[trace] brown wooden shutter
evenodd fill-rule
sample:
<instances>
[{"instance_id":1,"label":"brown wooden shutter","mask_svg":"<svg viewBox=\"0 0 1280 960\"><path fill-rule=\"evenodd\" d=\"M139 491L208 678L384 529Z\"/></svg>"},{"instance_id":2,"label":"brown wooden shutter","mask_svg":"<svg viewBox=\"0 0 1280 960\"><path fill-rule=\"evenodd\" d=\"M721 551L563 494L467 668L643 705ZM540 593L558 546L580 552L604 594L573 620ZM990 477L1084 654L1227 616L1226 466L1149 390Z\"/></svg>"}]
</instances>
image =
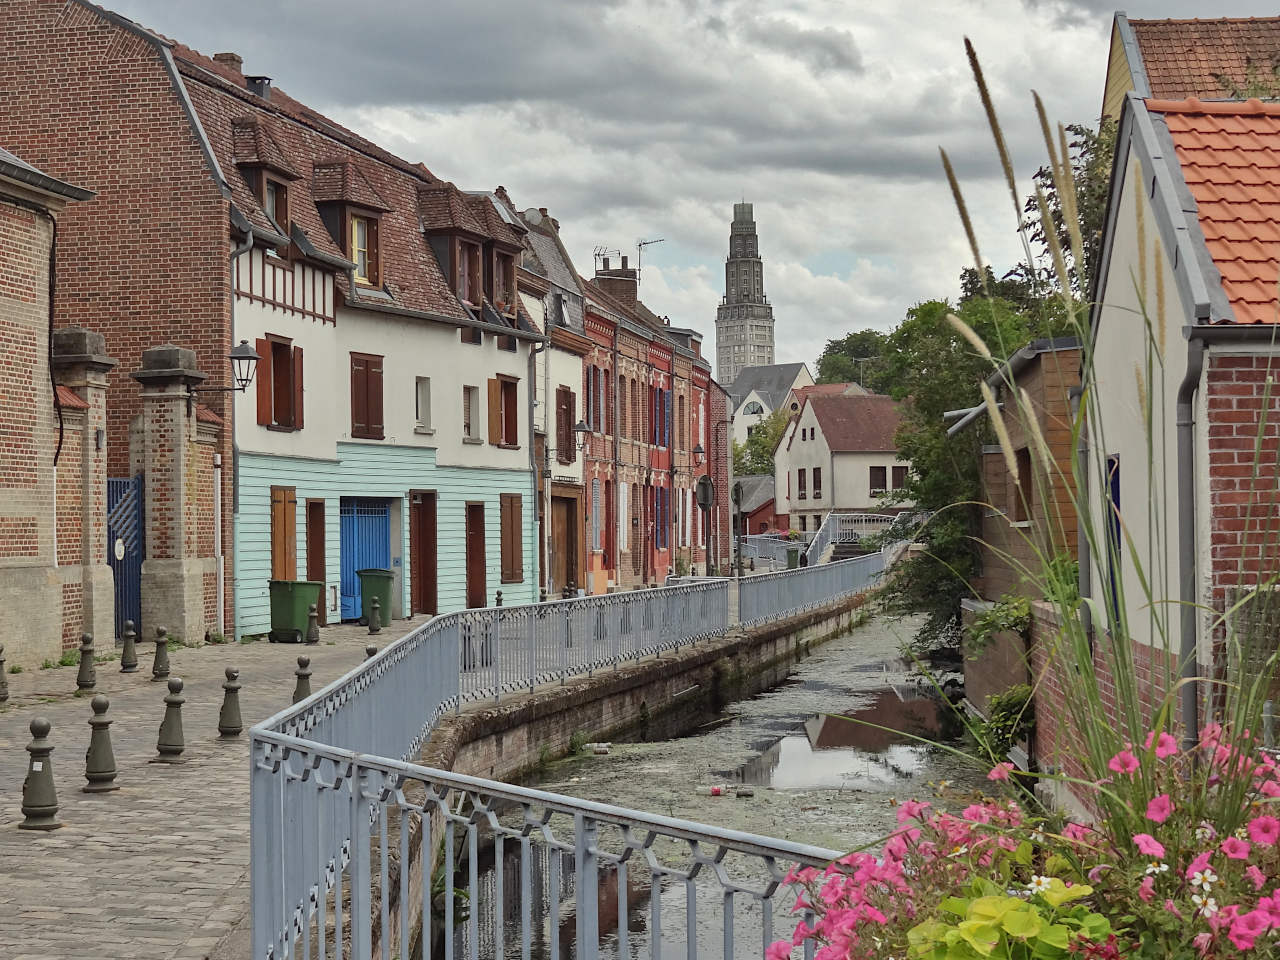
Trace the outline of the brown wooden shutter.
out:
<instances>
[{"instance_id":1,"label":"brown wooden shutter","mask_svg":"<svg viewBox=\"0 0 1280 960\"><path fill-rule=\"evenodd\" d=\"M285 580L296 580L296 488L272 486L271 491L271 573L272 579Z\"/></svg>"},{"instance_id":2,"label":"brown wooden shutter","mask_svg":"<svg viewBox=\"0 0 1280 960\"><path fill-rule=\"evenodd\" d=\"M515 582L523 581L524 577L523 565L522 506L522 499L520 495L510 495L508 499L510 519L510 546L511 554L510 563L511 579Z\"/></svg>"},{"instance_id":3,"label":"brown wooden shutter","mask_svg":"<svg viewBox=\"0 0 1280 960\"><path fill-rule=\"evenodd\" d=\"M295 429L301 429L304 425L303 348L295 347L293 351L293 425Z\"/></svg>"},{"instance_id":4,"label":"brown wooden shutter","mask_svg":"<svg viewBox=\"0 0 1280 960\"><path fill-rule=\"evenodd\" d=\"M567 425L566 432L568 440L567 445L567 463L572 464L577 461L577 438L573 431L576 422L573 418L577 409L575 392L569 390L567 404Z\"/></svg>"},{"instance_id":5,"label":"brown wooden shutter","mask_svg":"<svg viewBox=\"0 0 1280 960\"><path fill-rule=\"evenodd\" d=\"M270 425L272 421L272 392L273 388L272 361L270 343L266 339L260 338L256 340L255 349L259 357L259 361L257 365L257 423L261 425Z\"/></svg>"},{"instance_id":6,"label":"brown wooden shutter","mask_svg":"<svg viewBox=\"0 0 1280 960\"><path fill-rule=\"evenodd\" d=\"M488 380L488 424L489 444L499 445L502 440L501 393L501 381L495 378Z\"/></svg>"},{"instance_id":7,"label":"brown wooden shutter","mask_svg":"<svg viewBox=\"0 0 1280 960\"><path fill-rule=\"evenodd\" d=\"M373 285L377 286L381 285L381 269L379 243L378 219L371 217L367 219L367 241L368 250L367 254L368 266L367 270L369 282Z\"/></svg>"},{"instance_id":8,"label":"brown wooden shutter","mask_svg":"<svg viewBox=\"0 0 1280 960\"><path fill-rule=\"evenodd\" d=\"M383 357L369 357L368 362L368 404L370 437L378 439L382 439L384 435L383 373Z\"/></svg>"},{"instance_id":9,"label":"brown wooden shutter","mask_svg":"<svg viewBox=\"0 0 1280 960\"><path fill-rule=\"evenodd\" d=\"M367 437L369 421L367 379L367 363L362 356L351 354L351 435L355 437Z\"/></svg>"}]
</instances>

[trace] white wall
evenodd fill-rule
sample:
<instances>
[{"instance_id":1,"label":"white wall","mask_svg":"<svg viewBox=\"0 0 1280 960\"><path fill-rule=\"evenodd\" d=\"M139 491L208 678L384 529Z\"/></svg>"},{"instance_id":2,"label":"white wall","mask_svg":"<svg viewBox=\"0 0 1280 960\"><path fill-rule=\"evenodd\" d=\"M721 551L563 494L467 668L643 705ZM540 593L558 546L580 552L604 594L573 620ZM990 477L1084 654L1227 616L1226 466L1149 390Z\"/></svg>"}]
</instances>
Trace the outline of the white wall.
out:
<instances>
[{"instance_id":1,"label":"white wall","mask_svg":"<svg viewBox=\"0 0 1280 960\"><path fill-rule=\"evenodd\" d=\"M550 421L547 433L549 465L553 476L559 479L568 479L581 484L583 477L583 458L580 453L575 456L572 464L565 464L557 461L555 415L555 398L558 387L567 386L574 392L576 400L573 423L576 423L582 406L583 357L562 349L549 346L545 353L550 364L550 374L548 394L542 408L546 409Z\"/></svg>"},{"instance_id":2,"label":"white wall","mask_svg":"<svg viewBox=\"0 0 1280 960\"><path fill-rule=\"evenodd\" d=\"M749 428L753 427L772 413L771 409L765 399L755 391L751 391L734 413L732 426L734 442L744 445L749 435ZM745 412L746 408L754 403L759 403L764 413L750 414Z\"/></svg>"},{"instance_id":3,"label":"white wall","mask_svg":"<svg viewBox=\"0 0 1280 960\"><path fill-rule=\"evenodd\" d=\"M871 494L870 469L873 465L885 467L887 489L892 489L893 467L907 465L899 459L894 451L863 453L839 453L835 454L834 469L835 481L833 502L828 504L829 508L844 511L882 512L885 508L884 502Z\"/></svg>"}]
</instances>

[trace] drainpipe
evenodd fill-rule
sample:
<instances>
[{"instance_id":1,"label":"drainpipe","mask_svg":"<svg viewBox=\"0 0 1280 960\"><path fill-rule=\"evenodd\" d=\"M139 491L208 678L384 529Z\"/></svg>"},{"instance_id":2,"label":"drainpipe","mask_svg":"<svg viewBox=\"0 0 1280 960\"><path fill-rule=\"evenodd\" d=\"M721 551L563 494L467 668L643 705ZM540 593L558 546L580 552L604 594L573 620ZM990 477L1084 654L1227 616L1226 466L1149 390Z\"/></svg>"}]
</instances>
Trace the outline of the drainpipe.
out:
<instances>
[{"instance_id":1,"label":"drainpipe","mask_svg":"<svg viewBox=\"0 0 1280 960\"><path fill-rule=\"evenodd\" d=\"M216 594L217 611L216 615L217 631L220 635L224 634L225 627L224 606L225 593L224 576L224 559L222 545L222 517L223 467L221 454L215 453L213 458L214 500L214 549L217 573Z\"/></svg>"},{"instance_id":2,"label":"drainpipe","mask_svg":"<svg viewBox=\"0 0 1280 960\"><path fill-rule=\"evenodd\" d=\"M1089 542L1085 533L1085 525L1077 523L1078 593L1081 600L1092 597L1091 582L1091 558ZM1077 502L1086 506L1089 502L1089 447L1087 430L1080 429L1077 451L1077 472L1081 489L1077 490ZM1092 626L1091 606L1082 602L1077 610L1085 636L1091 638ZM1079 387L1072 387L1069 392L1069 399L1073 421L1078 421L1083 390Z\"/></svg>"},{"instance_id":3,"label":"drainpipe","mask_svg":"<svg viewBox=\"0 0 1280 960\"><path fill-rule=\"evenodd\" d=\"M1188 335L1188 356L1186 373L1178 389L1176 404L1177 460L1179 508L1179 580L1181 656L1181 677L1184 684L1180 693L1184 749L1192 749L1198 741L1198 652L1196 622L1197 607L1195 539L1196 509L1194 462L1194 402L1199 387L1207 346L1203 332L1193 326Z\"/></svg>"},{"instance_id":4,"label":"drainpipe","mask_svg":"<svg viewBox=\"0 0 1280 960\"><path fill-rule=\"evenodd\" d=\"M613 438L612 472L614 485L613 490L612 505L615 513L614 522L615 530L613 544L614 580L616 589L621 580L621 560L618 545L621 541L621 525L623 521L617 508L619 500L619 488L621 483L620 470L620 413L618 395L619 367L618 326L615 322L612 338L613 421L611 427Z\"/></svg>"},{"instance_id":5,"label":"drainpipe","mask_svg":"<svg viewBox=\"0 0 1280 960\"><path fill-rule=\"evenodd\" d=\"M235 272L238 258L253 248L253 234L246 228L243 240L232 248L229 257L228 277L229 281L229 329L231 346L235 346L235 309L236 295ZM235 428L235 398L233 394L230 403L224 408L227 415L224 425L231 431L232 443L232 473L231 480L233 492L232 518L233 528L238 527L239 505L239 490L238 477L239 451ZM219 494L218 503L218 542L215 549L218 575L218 617L221 625L224 615L224 559L221 547L221 499ZM239 608L235 602L234 583L232 598L233 604L233 639L239 639ZM240 551L236 551L236 561ZM220 470L217 477L222 478Z\"/></svg>"},{"instance_id":6,"label":"drainpipe","mask_svg":"<svg viewBox=\"0 0 1280 960\"><path fill-rule=\"evenodd\" d=\"M529 442L529 457L533 486L533 502L537 502L537 489L540 476L541 466L537 461L535 440L536 432L535 406L537 390L536 385L536 361L537 355L544 352L548 341L545 337L531 344L528 355L528 388ZM533 571L532 582L534 586L531 602L537 599L537 585L542 568L544 544L540 546L537 556L539 567ZM536 529L537 517L535 512L531 519ZM549 355L545 366L549 366ZM546 485L549 489L549 479Z\"/></svg>"}]
</instances>

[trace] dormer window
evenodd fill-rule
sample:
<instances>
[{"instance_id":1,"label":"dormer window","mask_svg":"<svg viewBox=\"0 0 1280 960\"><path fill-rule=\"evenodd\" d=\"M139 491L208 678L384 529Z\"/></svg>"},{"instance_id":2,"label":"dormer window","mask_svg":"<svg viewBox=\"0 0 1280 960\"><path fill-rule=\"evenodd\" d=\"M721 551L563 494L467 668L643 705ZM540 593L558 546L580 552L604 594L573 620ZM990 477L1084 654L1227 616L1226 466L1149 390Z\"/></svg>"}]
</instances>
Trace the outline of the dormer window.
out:
<instances>
[{"instance_id":1,"label":"dormer window","mask_svg":"<svg viewBox=\"0 0 1280 960\"><path fill-rule=\"evenodd\" d=\"M461 299L473 306L479 306L482 301L481 250L478 244L460 240L457 245L459 249L457 290Z\"/></svg>"},{"instance_id":2,"label":"dormer window","mask_svg":"<svg viewBox=\"0 0 1280 960\"><path fill-rule=\"evenodd\" d=\"M288 193L286 185L264 173L262 177L263 183L263 207L266 212L285 235L289 235Z\"/></svg>"},{"instance_id":3,"label":"dormer window","mask_svg":"<svg viewBox=\"0 0 1280 960\"><path fill-rule=\"evenodd\" d=\"M514 256L503 253L496 253L494 267L494 292L493 299L501 313L514 314L516 310L515 275Z\"/></svg>"},{"instance_id":4,"label":"dormer window","mask_svg":"<svg viewBox=\"0 0 1280 960\"><path fill-rule=\"evenodd\" d=\"M357 282L366 285L377 286L379 281L378 236L378 222L376 218L358 214L351 214L350 219L348 256L355 265L354 275Z\"/></svg>"}]
</instances>

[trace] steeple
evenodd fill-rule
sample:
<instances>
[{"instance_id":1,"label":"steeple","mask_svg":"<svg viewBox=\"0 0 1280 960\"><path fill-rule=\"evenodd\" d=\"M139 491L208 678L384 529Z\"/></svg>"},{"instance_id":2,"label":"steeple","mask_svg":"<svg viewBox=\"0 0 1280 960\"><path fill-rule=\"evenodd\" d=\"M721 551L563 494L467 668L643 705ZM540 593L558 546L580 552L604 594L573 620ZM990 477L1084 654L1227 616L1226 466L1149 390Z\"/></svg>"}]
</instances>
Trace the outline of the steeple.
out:
<instances>
[{"instance_id":1,"label":"steeple","mask_svg":"<svg viewBox=\"0 0 1280 960\"><path fill-rule=\"evenodd\" d=\"M772 308L764 292L762 260L759 255L758 238L752 204L744 201L734 204L725 269L725 294L717 312L717 377L723 383L731 383L743 367L774 364L774 326Z\"/></svg>"}]
</instances>

